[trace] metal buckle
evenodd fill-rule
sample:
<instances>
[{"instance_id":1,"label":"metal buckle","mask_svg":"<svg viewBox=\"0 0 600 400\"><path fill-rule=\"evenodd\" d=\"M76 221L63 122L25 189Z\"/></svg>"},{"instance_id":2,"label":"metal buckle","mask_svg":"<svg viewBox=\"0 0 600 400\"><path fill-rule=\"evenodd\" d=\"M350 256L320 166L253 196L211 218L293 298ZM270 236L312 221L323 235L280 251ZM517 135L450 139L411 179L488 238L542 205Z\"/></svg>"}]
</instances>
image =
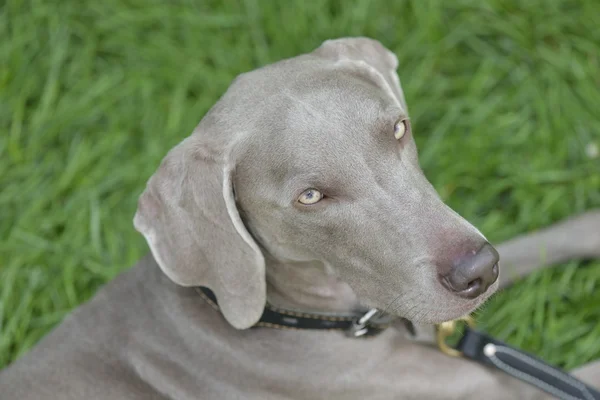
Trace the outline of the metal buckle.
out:
<instances>
[{"instance_id":1,"label":"metal buckle","mask_svg":"<svg viewBox=\"0 0 600 400\"><path fill-rule=\"evenodd\" d=\"M369 321L380 311L374 307L367 312L361 317L353 321L351 326L347 333L348 337L360 337L364 335L369 332Z\"/></svg>"},{"instance_id":2,"label":"metal buckle","mask_svg":"<svg viewBox=\"0 0 600 400\"><path fill-rule=\"evenodd\" d=\"M437 325L437 344L440 350L444 353L448 355L453 357L457 357L462 356L462 352L459 351L451 347L446 343L446 339L456 331L457 322L460 321L465 322L469 327L473 328L475 327L475 323L473 319L470 315L468 315L451 321L447 321Z\"/></svg>"}]
</instances>

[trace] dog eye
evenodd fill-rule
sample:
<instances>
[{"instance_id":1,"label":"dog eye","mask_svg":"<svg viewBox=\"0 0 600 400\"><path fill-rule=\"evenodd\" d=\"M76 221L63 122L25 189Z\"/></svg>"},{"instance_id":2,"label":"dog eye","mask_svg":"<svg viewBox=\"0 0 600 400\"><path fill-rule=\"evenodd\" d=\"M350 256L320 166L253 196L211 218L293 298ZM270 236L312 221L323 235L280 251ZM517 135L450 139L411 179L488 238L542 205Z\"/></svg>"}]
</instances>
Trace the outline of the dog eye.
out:
<instances>
[{"instance_id":1,"label":"dog eye","mask_svg":"<svg viewBox=\"0 0 600 400\"><path fill-rule=\"evenodd\" d=\"M396 139L400 140L406 133L409 129L408 122L406 119L397 122L394 126L394 135Z\"/></svg>"},{"instance_id":2,"label":"dog eye","mask_svg":"<svg viewBox=\"0 0 600 400\"><path fill-rule=\"evenodd\" d=\"M323 199L323 194L319 191L315 189L307 189L299 196L298 200L301 204L308 205L314 204L318 202Z\"/></svg>"}]
</instances>

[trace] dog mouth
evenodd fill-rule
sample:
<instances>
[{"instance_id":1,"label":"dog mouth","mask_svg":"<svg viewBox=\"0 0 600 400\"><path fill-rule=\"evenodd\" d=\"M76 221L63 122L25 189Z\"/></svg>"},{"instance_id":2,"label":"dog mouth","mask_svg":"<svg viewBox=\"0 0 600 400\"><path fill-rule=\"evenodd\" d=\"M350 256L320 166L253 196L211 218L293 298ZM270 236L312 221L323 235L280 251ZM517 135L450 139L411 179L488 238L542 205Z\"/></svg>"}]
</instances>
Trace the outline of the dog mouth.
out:
<instances>
[{"instance_id":1,"label":"dog mouth","mask_svg":"<svg viewBox=\"0 0 600 400\"><path fill-rule=\"evenodd\" d=\"M485 304L495 293L498 287L498 282L494 282L487 290L476 298L466 300L461 304L456 304L452 307L445 309L437 320L432 322L437 324L466 316L473 313L482 308Z\"/></svg>"},{"instance_id":2,"label":"dog mouth","mask_svg":"<svg viewBox=\"0 0 600 400\"><path fill-rule=\"evenodd\" d=\"M485 292L474 298L462 298L451 294L441 287L434 296L424 294L416 295L409 294L405 296L413 301L403 303L411 305L404 307L389 307L387 312L401 318L404 318L415 323L432 324L438 324L464 317L475 312L483 306L494 295L498 288L499 283L495 282L487 288ZM402 303L401 299L396 303Z\"/></svg>"}]
</instances>

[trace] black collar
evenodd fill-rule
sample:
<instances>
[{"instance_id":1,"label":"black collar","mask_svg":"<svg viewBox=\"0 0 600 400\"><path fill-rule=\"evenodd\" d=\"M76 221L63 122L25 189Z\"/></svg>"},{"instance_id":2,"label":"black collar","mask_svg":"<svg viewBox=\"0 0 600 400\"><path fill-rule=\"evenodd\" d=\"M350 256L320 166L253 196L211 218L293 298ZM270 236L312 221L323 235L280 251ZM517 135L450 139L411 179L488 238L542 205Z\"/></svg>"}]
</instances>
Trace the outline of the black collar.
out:
<instances>
[{"instance_id":1,"label":"black collar","mask_svg":"<svg viewBox=\"0 0 600 400\"><path fill-rule=\"evenodd\" d=\"M277 308L267 303L260 319L253 327L264 327L286 329L329 330L345 331L349 337L367 337L376 335L380 333L389 326L394 318L389 315L380 313L377 309L372 309L365 312L359 312L341 315L337 314L332 315L300 312ZM215 309L219 309L216 297L212 291L205 287L197 287L197 292Z\"/></svg>"}]
</instances>

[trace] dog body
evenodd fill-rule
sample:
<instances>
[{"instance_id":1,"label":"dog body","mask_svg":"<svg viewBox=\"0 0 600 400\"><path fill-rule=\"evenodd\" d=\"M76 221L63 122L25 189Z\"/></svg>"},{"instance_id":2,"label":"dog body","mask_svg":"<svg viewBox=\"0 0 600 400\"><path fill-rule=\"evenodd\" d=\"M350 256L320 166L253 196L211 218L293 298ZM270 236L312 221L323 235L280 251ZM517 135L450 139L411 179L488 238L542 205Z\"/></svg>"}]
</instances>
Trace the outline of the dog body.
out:
<instances>
[{"instance_id":1,"label":"dog body","mask_svg":"<svg viewBox=\"0 0 600 400\"><path fill-rule=\"evenodd\" d=\"M400 325L371 338L350 338L339 332L253 328L268 303L299 311L335 314L372 306L422 325L421 329L432 331L433 324L465 315L480 305L498 288L498 253L477 229L443 203L419 167L406 104L396 71L398 59L375 40L356 38L328 41L312 53L289 59L240 76L187 139L170 151L142 194L134 224L147 240L152 254L97 293L93 300L78 309L35 348L0 374L1 399L199 399L528 399L545 398L543 393L506 375L464 360L444 355L430 344L416 343ZM595 254L599 246L598 213L498 247L504 261L521 272L536 268L540 248L550 245L548 262ZM212 289L220 307L216 310L195 290L199 285Z\"/></svg>"},{"instance_id":2,"label":"dog body","mask_svg":"<svg viewBox=\"0 0 600 400\"><path fill-rule=\"evenodd\" d=\"M78 309L34 349L0 375L0 386L3 400L36 400L47 398L66 400L125 399L129 400L256 399L465 399L474 398L505 399L509 398L532 399L540 392L505 375L464 360L446 356L434 347L413 343L401 329L390 328L376 337L360 339L350 338L339 332L255 328L241 331L235 329L193 289L174 285L161 271L149 255L137 265L99 291L92 301Z\"/></svg>"}]
</instances>

